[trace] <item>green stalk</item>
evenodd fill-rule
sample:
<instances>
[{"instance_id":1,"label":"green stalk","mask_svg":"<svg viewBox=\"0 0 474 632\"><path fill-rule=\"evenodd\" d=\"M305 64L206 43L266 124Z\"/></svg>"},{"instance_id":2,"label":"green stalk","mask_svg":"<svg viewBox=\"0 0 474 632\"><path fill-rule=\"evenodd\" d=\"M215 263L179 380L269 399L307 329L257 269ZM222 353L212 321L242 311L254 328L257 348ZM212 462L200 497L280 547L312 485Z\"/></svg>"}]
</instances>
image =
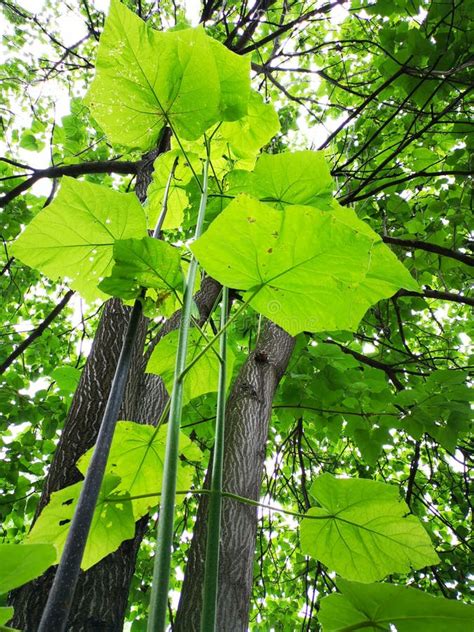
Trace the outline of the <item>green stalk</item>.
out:
<instances>
[{"instance_id":1,"label":"green stalk","mask_svg":"<svg viewBox=\"0 0 474 632\"><path fill-rule=\"evenodd\" d=\"M180 325L173 388L171 396L170 410L165 457L162 493L159 515L156 551L153 576L149 618L147 632L165 632L167 612L167 606L174 525L174 516L176 493L176 482L179 453L179 436L182 416L183 398L184 369L186 365L186 357L193 298L193 292L198 264L194 256L190 264L186 281ZM199 237L202 231L207 201L209 156L204 163L202 192L195 233L195 238Z\"/></svg>"},{"instance_id":2,"label":"green stalk","mask_svg":"<svg viewBox=\"0 0 474 632\"><path fill-rule=\"evenodd\" d=\"M228 316L229 295L228 288L224 287L222 297L220 328L223 332L220 339L220 359L215 436L209 504L204 583L203 590L203 605L201 621L201 632L215 632L218 586L219 554L222 501L222 490L225 422L227 339L226 324Z\"/></svg>"}]
</instances>

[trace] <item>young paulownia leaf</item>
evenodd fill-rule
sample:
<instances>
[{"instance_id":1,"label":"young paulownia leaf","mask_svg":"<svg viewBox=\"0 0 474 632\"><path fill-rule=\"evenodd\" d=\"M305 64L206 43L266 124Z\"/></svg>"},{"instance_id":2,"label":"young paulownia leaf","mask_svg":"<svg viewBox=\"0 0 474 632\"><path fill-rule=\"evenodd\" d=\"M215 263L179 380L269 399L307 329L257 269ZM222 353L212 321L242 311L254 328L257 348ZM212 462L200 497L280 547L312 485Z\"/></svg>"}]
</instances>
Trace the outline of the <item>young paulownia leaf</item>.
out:
<instances>
[{"instance_id":1,"label":"young paulownia leaf","mask_svg":"<svg viewBox=\"0 0 474 632\"><path fill-rule=\"evenodd\" d=\"M158 429L152 426L126 421L118 421L108 460L106 471L120 477L120 481L114 491L128 493L132 499L134 517L136 521L148 512L150 508L159 504L159 492L161 491L167 429L167 425L163 425ZM201 451L181 432L180 437L180 452L188 461L200 461L202 457ZM190 489L194 470L183 461L178 468L177 489L182 490ZM78 469L85 475L93 450L92 448L80 458L77 464ZM149 495L149 497L135 499L134 496Z\"/></svg>"},{"instance_id":2,"label":"young paulownia leaf","mask_svg":"<svg viewBox=\"0 0 474 632\"><path fill-rule=\"evenodd\" d=\"M125 299L131 299L139 296L142 287L155 289L160 291L163 303L171 301L173 307L177 307L179 303L178 294L183 292L183 276L180 264L181 260L179 250L160 240L148 236L141 239L118 240L114 243L113 254L115 263L110 276L104 279L99 285L99 289L111 295Z\"/></svg>"},{"instance_id":3,"label":"young paulownia leaf","mask_svg":"<svg viewBox=\"0 0 474 632\"><path fill-rule=\"evenodd\" d=\"M123 541L132 538L135 533L135 523L131 503L127 500L113 501L114 497L118 495L116 489L120 480L118 476L106 475L103 481L93 518L81 566L83 570L86 570L117 549ZM82 481L52 493L50 501L42 511L27 538L28 544L46 543L55 544L57 555L55 562L59 561L80 493L83 483ZM125 492L121 491L120 496L126 496Z\"/></svg>"},{"instance_id":4,"label":"young paulownia leaf","mask_svg":"<svg viewBox=\"0 0 474 632\"><path fill-rule=\"evenodd\" d=\"M323 152L305 151L297 151L278 154L262 154L257 161L253 172L236 171L229 176L229 194L246 193L280 208L290 205L301 205L314 206L321 210L329 210L332 199L333 180Z\"/></svg>"},{"instance_id":5,"label":"young paulownia leaf","mask_svg":"<svg viewBox=\"0 0 474 632\"><path fill-rule=\"evenodd\" d=\"M112 267L113 247L116 239L140 238L146 235L146 223L143 209L133 193L121 193L102 186L65 177L62 181L60 191L52 203L37 214L13 245L12 250L15 257L53 279L64 277L71 278L71 287L75 289L87 300L106 297L96 286L102 277L107 275Z\"/></svg>"},{"instance_id":6,"label":"young paulownia leaf","mask_svg":"<svg viewBox=\"0 0 474 632\"><path fill-rule=\"evenodd\" d=\"M250 88L249 60L229 51L221 44L206 35L203 27L165 32L160 32L151 28L118 0L112 0L101 38L96 63L96 76L86 98L93 115L112 142L134 148L146 150L155 145L161 130L166 124L171 125L179 137L190 140L198 138L213 124L221 120L235 120L246 114Z\"/></svg>"},{"instance_id":7,"label":"young paulownia leaf","mask_svg":"<svg viewBox=\"0 0 474 632\"><path fill-rule=\"evenodd\" d=\"M4 594L22 585L43 574L45 570L55 563L56 559L56 548L51 544L0 544L0 594Z\"/></svg>"},{"instance_id":8,"label":"young paulownia leaf","mask_svg":"<svg viewBox=\"0 0 474 632\"><path fill-rule=\"evenodd\" d=\"M465 632L473 629L474 607L454 600L434 596L413 588L388 584L378 584L368 585L339 579L337 585L342 594L332 594L322 599L318 618L323 628L323 632L354 632L358 630L377 632L391 629L394 625L398 632Z\"/></svg>"},{"instance_id":9,"label":"young paulownia leaf","mask_svg":"<svg viewBox=\"0 0 474 632\"><path fill-rule=\"evenodd\" d=\"M212 347L198 360L185 377L183 399L185 403L204 394L217 391L220 362L218 356ZM178 331L171 331L155 346L147 366L147 372L154 373L160 375L169 393L172 391L174 379L175 361L178 345ZM188 365L206 345L208 341L197 328L189 331L187 358ZM229 386L232 376L234 357L232 350L228 348L227 355L227 386Z\"/></svg>"},{"instance_id":10,"label":"young paulownia leaf","mask_svg":"<svg viewBox=\"0 0 474 632\"><path fill-rule=\"evenodd\" d=\"M207 231L190 247L205 271L224 285L245 291L244 299L249 300L252 307L294 335L303 331L355 330L364 314L372 304L395 293L399 288L418 289L417 285L408 272L376 234L350 211L340 214L305 206L291 206L279 211L246 195L239 195L211 224ZM354 215L353 226L349 218Z\"/></svg>"},{"instance_id":11,"label":"young paulownia leaf","mask_svg":"<svg viewBox=\"0 0 474 632\"><path fill-rule=\"evenodd\" d=\"M410 508L400 499L398 488L384 483L363 479L337 479L328 473L317 478L311 489L311 494L321 506L309 509L300 526L301 547L304 553L317 559L345 578L366 582L380 580L390 573L403 573L438 563L439 559L434 550L429 536L417 518L408 514Z\"/></svg>"}]
</instances>

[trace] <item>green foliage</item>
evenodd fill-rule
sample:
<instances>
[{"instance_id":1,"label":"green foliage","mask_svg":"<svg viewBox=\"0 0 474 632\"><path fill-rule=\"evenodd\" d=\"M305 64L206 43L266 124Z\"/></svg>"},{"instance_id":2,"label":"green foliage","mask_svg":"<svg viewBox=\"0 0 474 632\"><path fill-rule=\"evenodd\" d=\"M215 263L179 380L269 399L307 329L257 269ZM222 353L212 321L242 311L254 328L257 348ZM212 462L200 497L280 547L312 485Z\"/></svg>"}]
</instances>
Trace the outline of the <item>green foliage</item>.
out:
<instances>
[{"instance_id":1,"label":"green foliage","mask_svg":"<svg viewBox=\"0 0 474 632\"><path fill-rule=\"evenodd\" d=\"M135 521L147 514L150 509L158 504L162 483L165 446L167 427L163 425L157 428L147 425L141 425L133 422L119 421L117 426L108 460L107 469L108 475L118 480L113 492L118 495L122 494L124 498L130 496L133 509L133 514ZM203 453L182 433L180 439L180 454L188 461L197 462L201 460ZM191 487L193 472L193 468L186 465L186 461L182 461L178 475L178 488L185 491ZM79 459L77 466L81 473L85 475L93 450L91 449ZM109 526L113 529L116 525L115 516L111 516L112 522Z\"/></svg>"},{"instance_id":2,"label":"green foliage","mask_svg":"<svg viewBox=\"0 0 474 632\"><path fill-rule=\"evenodd\" d=\"M119 495L116 489L121 480L118 476L107 474L104 479L96 507L81 567L86 570L118 548L122 542L133 537L135 530L135 523L131 503L126 501L123 493ZM35 523L26 540L27 544L43 544L48 543L54 545L56 549L56 556L53 563L57 563L63 550L69 528L82 487L82 481L52 493L50 502L43 510ZM116 501L116 496L120 496L120 500Z\"/></svg>"},{"instance_id":3,"label":"green foliage","mask_svg":"<svg viewBox=\"0 0 474 632\"><path fill-rule=\"evenodd\" d=\"M71 178L65 178L54 202L39 213L28 226L15 243L13 250L14 255L28 265L35 267L52 278L67 277L71 279L71 287L78 290L87 300L104 297L103 293L97 289L97 284L112 268L113 247L116 239L141 238L146 234L145 217L142 208L133 193L123 194L92 183L79 182Z\"/></svg>"},{"instance_id":4,"label":"green foliage","mask_svg":"<svg viewBox=\"0 0 474 632\"><path fill-rule=\"evenodd\" d=\"M181 259L179 250L166 243L150 237L139 239L116 240L113 247L114 266L109 277L104 278L99 285L99 289L113 296L125 299L132 299L140 296L142 287L156 289L156 300L157 306L163 306L163 312L167 314L173 311L179 305L184 281L181 266Z\"/></svg>"},{"instance_id":5,"label":"green foliage","mask_svg":"<svg viewBox=\"0 0 474 632\"><path fill-rule=\"evenodd\" d=\"M294 335L304 330L316 331L345 329L354 330L371 304L383 297L389 296L402 286L417 288L416 284L393 255L372 232L349 211L333 213L303 206L289 206L282 211L278 211L245 195L240 195L222 212L205 233L191 248L206 272L223 284L246 291L243 298L259 312L272 320Z\"/></svg>"},{"instance_id":6,"label":"green foliage","mask_svg":"<svg viewBox=\"0 0 474 632\"><path fill-rule=\"evenodd\" d=\"M183 401L185 403L204 394L217 391L218 378L220 362L218 354L212 349L203 355L194 363L195 358L204 350L209 340L209 335L205 335L196 329L189 332L186 365L192 365L185 379ZM147 365L147 372L160 375L170 395L172 390L175 378L174 372L176 355L178 347L178 331L170 331L154 348ZM229 349L227 360L227 387L231 382L234 360L234 353Z\"/></svg>"},{"instance_id":7,"label":"green foliage","mask_svg":"<svg viewBox=\"0 0 474 632\"><path fill-rule=\"evenodd\" d=\"M321 603L320 621L324 632L346 632L358 630L387 630L394 625L399 632L417 632L421 629L433 632L444 632L449 629L453 632L465 632L473 624L474 608L452 600L438 598L415 589L389 584L364 585L340 579L337 584L342 594L333 594L323 599Z\"/></svg>"},{"instance_id":8,"label":"green foliage","mask_svg":"<svg viewBox=\"0 0 474 632\"><path fill-rule=\"evenodd\" d=\"M301 547L304 552L318 559L345 578L366 582L379 580L394 572L408 572L411 566L416 569L437 563L439 559L434 551L429 537L416 517L407 515L409 509L400 498L397 487L370 480L336 479L329 474L323 474L313 483L310 493L321 506L310 508L301 524Z\"/></svg>"},{"instance_id":9,"label":"green foliage","mask_svg":"<svg viewBox=\"0 0 474 632\"><path fill-rule=\"evenodd\" d=\"M198 28L183 28L187 19L181 3L139 3L145 22L133 13L134 3L113 1L101 35L94 80L90 69L103 16L88 3L45 3L35 16L11 3L0 8L9 29L3 43L1 125L0 195L13 195L0 220L5 255L0 270L3 362L56 307L68 283L90 303L109 294L129 301L146 291L147 341L154 345L158 326L182 302L183 280L201 192L203 161L210 159L207 233L190 248L207 272L233 289L228 340L228 379L254 349L266 316L297 335L296 351L274 401L262 495L270 505L307 515L299 533L293 516L260 509L250 629L256 631L302 629L347 630L466 630L473 614L458 602L468 596L470 427L469 349L473 334L469 311L471 270L467 259L472 240L469 182L472 148L466 96L470 86L468 2L364 2L347 12L316 12L296 2L272 3L257 12L245 3L203 3L209 14ZM26 569L18 551L61 549L82 483L55 492L25 541L37 505L43 478L54 451L97 324L96 313L76 297L1 375L2 459L0 464L2 536L11 548L15 586L27 580L40 562ZM88 569L134 533L134 521L159 504L166 428L119 421L84 563ZM214 343L186 375L184 421L177 483L181 491L202 486L203 467L214 441L215 394L219 361ZM137 150L154 149L165 125L172 128L171 151L158 155L144 208L128 191L134 180L106 170L109 159L134 162L131 174L144 167ZM154 534L148 533L139 554L127 618L133 630L145 629ZM189 496L177 505L173 590L179 593L195 503ZM149 366L172 392L178 335L170 333L155 346ZM65 178L60 189L28 189L28 173L37 184L49 182L23 162L46 165L47 153L58 174L73 164L87 181ZM88 36L73 46L62 46L62 12L86 21ZM187 365L205 349L216 320L214 312L202 330L191 329ZM147 237L162 209L166 184L174 166L162 242ZM71 93L70 112L53 120L56 92ZM337 580L341 594L331 594L333 571L364 584ZM11 618L11 608L0 608L0 628ZM367 584L393 573L396 584ZM77 464L83 474L90 459L90 450ZM34 42L48 51L36 59ZM257 311L243 313L241 298ZM152 28L177 23L164 33ZM452 599L430 597L441 592Z\"/></svg>"},{"instance_id":10,"label":"green foliage","mask_svg":"<svg viewBox=\"0 0 474 632\"><path fill-rule=\"evenodd\" d=\"M0 544L0 566L1 570L0 581L0 594L6 593L29 581L42 574L47 568L53 564L56 558L56 551L53 545L45 544Z\"/></svg>"},{"instance_id":11,"label":"green foliage","mask_svg":"<svg viewBox=\"0 0 474 632\"><path fill-rule=\"evenodd\" d=\"M245 192L280 209L293 205L304 205L313 206L321 210L330 210L332 200L333 180L330 174L329 166L323 152L302 151L273 155L262 154L258 159L253 172L249 173L236 171L231 174L230 181L230 191L235 189L239 192Z\"/></svg>"},{"instance_id":12,"label":"green foliage","mask_svg":"<svg viewBox=\"0 0 474 632\"><path fill-rule=\"evenodd\" d=\"M94 116L113 143L146 150L154 145L162 128L167 124L171 125L181 139L195 140L214 123L220 120L236 120L246 113L250 89L248 60L232 53L220 44L207 36L201 27L162 33L150 28L117 0L112 0L110 12L102 35L96 62L96 78L88 93L87 102Z\"/></svg>"}]
</instances>

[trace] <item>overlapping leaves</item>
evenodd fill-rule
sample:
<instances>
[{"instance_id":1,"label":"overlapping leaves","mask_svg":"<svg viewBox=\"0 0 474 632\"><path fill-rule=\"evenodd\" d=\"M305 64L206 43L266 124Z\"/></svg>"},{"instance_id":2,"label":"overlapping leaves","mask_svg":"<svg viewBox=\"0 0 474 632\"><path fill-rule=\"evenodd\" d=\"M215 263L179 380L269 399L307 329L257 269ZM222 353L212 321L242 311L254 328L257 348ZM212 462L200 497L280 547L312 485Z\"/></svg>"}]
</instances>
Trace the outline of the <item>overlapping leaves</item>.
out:
<instances>
[{"instance_id":1,"label":"overlapping leaves","mask_svg":"<svg viewBox=\"0 0 474 632\"><path fill-rule=\"evenodd\" d=\"M115 263L110 276L106 278L100 283L99 288L110 295L126 299L136 298L140 295L142 287L157 289L157 301L163 304L167 302L171 304L171 309L177 308L180 299L179 295L183 289L183 277L179 250L164 242L150 237L144 237L140 239L117 240L113 247L113 255Z\"/></svg>"},{"instance_id":2,"label":"overlapping leaves","mask_svg":"<svg viewBox=\"0 0 474 632\"><path fill-rule=\"evenodd\" d=\"M158 428L121 420L117 424L106 468L106 472L95 511L81 567L86 570L118 548L122 541L132 538L135 532L135 521L147 513L150 508L158 504L162 481L166 435L166 426ZM28 544L52 544L56 547L57 555L52 563L59 561L83 484L82 481L53 493L50 501L41 513L27 539ZM201 458L201 451L184 435L180 435L180 453L188 460L198 462ZM178 488L184 490L191 486L194 468L181 461L178 471ZM85 474L93 452L93 447L79 459L77 466L81 473Z\"/></svg>"},{"instance_id":3,"label":"overlapping leaves","mask_svg":"<svg viewBox=\"0 0 474 632\"><path fill-rule=\"evenodd\" d=\"M202 27L166 32L159 32L151 28L117 0L112 0L110 10L100 42L96 65L96 76L87 96L87 102L94 116L106 133L111 142L145 150L155 145L160 132L166 124L171 125L181 139L197 139L213 124L222 120L236 120L246 114L250 91L249 60L231 52L218 42L207 36Z\"/></svg>"},{"instance_id":4,"label":"overlapping leaves","mask_svg":"<svg viewBox=\"0 0 474 632\"><path fill-rule=\"evenodd\" d=\"M117 475L121 478L114 491L119 494L128 494L132 498L133 516L136 521L148 512L150 508L157 505L159 501L158 493L161 489L163 472L167 426L163 425L158 429L149 425L144 425L126 421L120 421L117 425L110 452L106 471L113 475ZM180 452L187 461L200 461L202 453L185 435L180 433ZM192 482L193 468L186 465L186 461L181 461L178 470L177 487L181 490L189 489ZM85 475L94 449L90 449L78 462L78 469ZM136 496L146 496L141 498Z\"/></svg>"},{"instance_id":5,"label":"overlapping leaves","mask_svg":"<svg viewBox=\"0 0 474 632\"><path fill-rule=\"evenodd\" d=\"M183 401L187 402L206 393L217 391L220 362L218 354L211 348L191 367L185 379ZM175 360L178 347L178 331L171 331L158 344L154 349L147 366L147 371L160 375L170 395L173 387ZM187 355L187 365L191 364L196 357L204 348L209 340L199 330L194 329L189 332ZM230 348L227 352L227 386L232 378L232 370L234 362L234 354Z\"/></svg>"},{"instance_id":6,"label":"overlapping leaves","mask_svg":"<svg viewBox=\"0 0 474 632\"><path fill-rule=\"evenodd\" d=\"M245 291L244 297L257 311L270 318L293 335L305 330L312 331L337 330L342 329L355 330L365 312L376 301L394 294L401 287L418 287L408 272L376 235L348 209L330 212L306 206L291 206L279 211L246 195L239 195L212 223L206 233L190 247L200 263L209 274L225 285Z\"/></svg>"},{"instance_id":7,"label":"overlapping leaves","mask_svg":"<svg viewBox=\"0 0 474 632\"><path fill-rule=\"evenodd\" d=\"M337 584L341 593L330 595L321 601L321 609L318 618L323 627L323 632L350 632L358 630L367 630L375 632L382 630L388 630L395 626L398 632L418 632L423 629L432 632L465 632L471 628L474 617L474 607L449 599L435 597L416 589L389 584L381 584L367 585L340 579Z\"/></svg>"},{"instance_id":8,"label":"overlapping leaves","mask_svg":"<svg viewBox=\"0 0 474 632\"><path fill-rule=\"evenodd\" d=\"M39 270L51 278L67 277L71 279L71 287L78 290L84 298L91 300L104 297L103 293L97 289L98 282L109 273L112 266L114 242L119 239L140 238L146 236L146 224L143 210L134 193L120 193L102 186L65 177L62 182L60 190L52 204L39 212L16 241L12 249L13 254L24 263Z\"/></svg>"},{"instance_id":9,"label":"overlapping leaves","mask_svg":"<svg viewBox=\"0 0 474 632\"><path fill-rule=\"evenodd\" d=\"M104 557L118 548L122 541L132 538L135 532L135 523L131 503L123 499L118 502L113 502L117 494L116 488L121 479L117 476L107 474L104 479L96 506L81 566L85 571ZM53 493L50 502L43 510L27 538L27 542L31 544L48 543L55 545L57 553L56 562L59 561L82 487L83 482L79 482Z\"/></svg>"}]
</instances>

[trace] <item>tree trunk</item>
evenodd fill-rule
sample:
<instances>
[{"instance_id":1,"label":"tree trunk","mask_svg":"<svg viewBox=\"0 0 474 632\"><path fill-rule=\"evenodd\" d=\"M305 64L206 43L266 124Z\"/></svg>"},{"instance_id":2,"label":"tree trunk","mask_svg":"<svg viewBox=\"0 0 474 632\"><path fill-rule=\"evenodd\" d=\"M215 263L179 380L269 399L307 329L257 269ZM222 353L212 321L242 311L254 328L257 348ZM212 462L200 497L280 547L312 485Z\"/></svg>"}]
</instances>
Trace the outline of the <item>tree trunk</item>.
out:
<instances>
[{"instance_id":1,"label":"tree trunk","mask_svg":"<svg viewBox=\"0 0 474 632\"><path fill-rule=\"evenodd\" d=\"M273 395L289 361L294 345L294 338L273 323L267 322L265 330L255 349L242 368L229 397L226 414L223 490L255 500L259 499ZM217 631L222 632L243 632L247 630L253 578L253 567L257 522L257 508L225 497L223 501L217 620ZM202 592L206 541L208 496L203 495L200 501L175 623L173 627L174 632L199 632L202 603Z\"/></svg>"}]
</instances>

